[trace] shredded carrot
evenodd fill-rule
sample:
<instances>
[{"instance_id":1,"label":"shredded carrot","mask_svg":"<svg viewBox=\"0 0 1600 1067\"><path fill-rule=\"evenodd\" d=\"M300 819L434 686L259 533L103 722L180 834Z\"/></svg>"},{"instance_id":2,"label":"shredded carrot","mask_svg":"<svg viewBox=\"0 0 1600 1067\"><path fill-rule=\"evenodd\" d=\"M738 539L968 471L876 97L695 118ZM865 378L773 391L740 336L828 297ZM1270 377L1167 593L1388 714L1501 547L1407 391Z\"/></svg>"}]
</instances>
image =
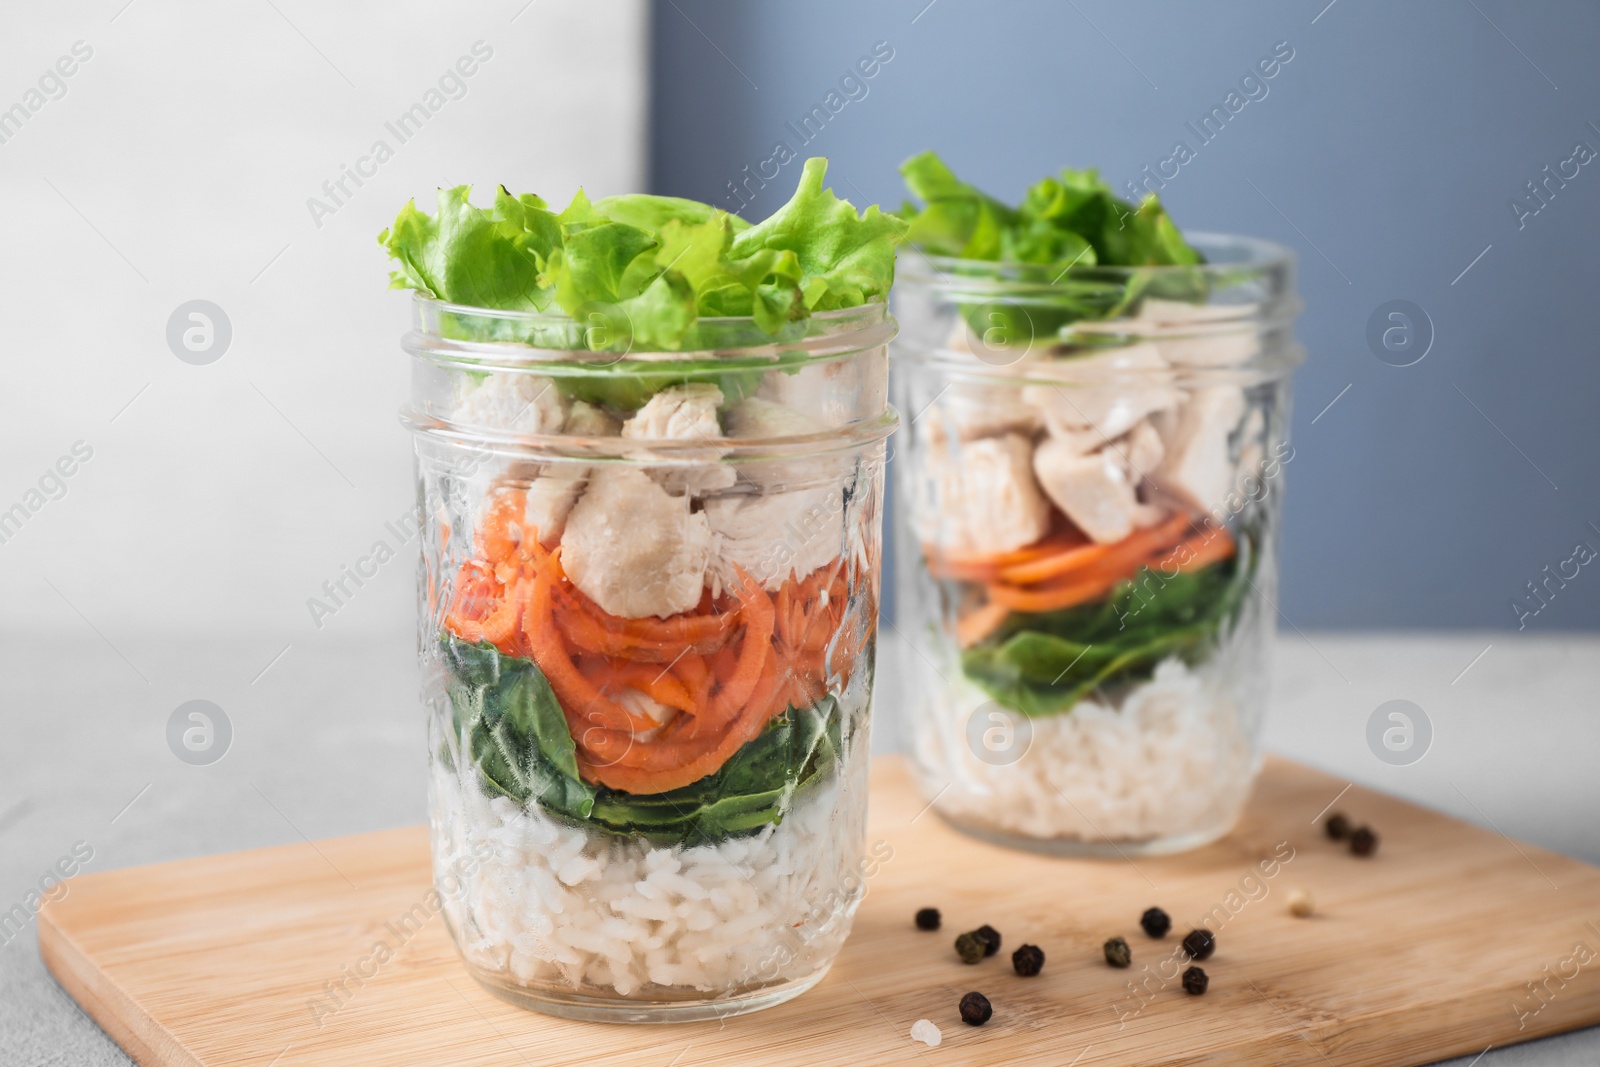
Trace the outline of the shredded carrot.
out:
<instances>
[{"instance_id":1,"label":"shredded carrot","mask_svg":"<svg viewBox=\"0 0 1600 1067\"><path fill-rule=\"evenodd\" d=\"M616 763L596 763L580 748L579 765L583 776L611 788L637 794L661 793L688 785L716 771L740 748L758 735L769 720L788 705L777 703L785 696L783 672L770 671L760 679L762 684L729 727L720 737L700 741L682 742L668 740L631 746Z\"/></svg>"},{"instance_id":2,"label":"shredded carrot","mask_svg":"<svg viewBox=\"0 0 1600 1067\"><path fill-rule=\"evenodd\" d=\"M1063 544L1059 551L1028 562L997 568L994 577L1015 584L1025 584L1044 581L1098 561L1113 550L1113 545L1090 542L1075 544Z\"/></svg>"},{"instance_id":3,"label":"shredded carrot","mask_svg":"<svg viewBox=\"0 0 1600 1067\"><path fill-rule=\"evenodd\" d=\"M630 619L610 614L583 594L578 593L578 604L593 618L611 632L627 638L640 645L681 646L725 642L730 635L737 619L737 609L719 613L712 609L676 615L665 619L650 618Z\"/></svg>"},{"instance_id":4,"label":"shredded carrot","mask_svg":"<svg viewBox=\"0 0 1600 1067\"><path fill-rule=\"evenodd\" d=\"M710 710L715 717L725 716L745 705L760 678L760 673L768 653L775 620L772 602L760 585L746 572L735 564L735 570L742 584L736 591L741 601L746 619L746 625L737 662L731 675L723 679L721 686L712 698Z\"/></svg>"},{"instance_id":5,"label":"shredded carrot","mask_svg":"<svg viewBox=\"0 0 1600 1067\"><path fill-rule=\"evenodd\" d=\"M860 611L873 612L870 602L851 608L849 579L842 562L800 578L792 575L771 595L742 569L727 596L704 592L694 611L663 619L630 619L608 614L566 578L558 549L546 550L523 521L521 492L505 492L496 498L478 532L479 555L460 566L444 628L465 640L492 642L503 654L533 658L561 704L584 779L632 792L657 793L685 785L715 771L788 705L809 706L827 694L829 676L849 673L864 643ZM678 712L663 724L617 700L626 689L633 689Z\"/></svg>"},{"instance_id":6,"label":"shredded carrot","mask_svg":"<svg viewBox=\"0 0 1600 1067\"><path fill-rule=\"evenodd\" d=\"M1231 557L1236 551L1235 541L1225 530L1217 533L1198 534L1166 553L1162 554L1160 559L1152 558L1149 565L1153 568L1166 566L1169 558L1179 571L1191 571L1203 568Z\"/></svg>"},{"instance_id":7,"label":"shredded carrot","mask_svg":"<svg viewBox=\"0 0 1600 1067\"><path fill-rule=\"evenodd\" d=\"M924 554L930 569L939 575L965 580L982 581L994 576L1000 568L1024 563L1058 553L1063 549L1084 543L1083 535L1073 528L1063 528L1049 534L1043 539L1017 549L989 556L952 553L933 545L924 545Z\"/></svg>"},{"instance_id":8,"label":"shredded carrot","mask_svg":"<svg viewBox=\"0 0 1600 1067\"><path fill-rule=\"evenodd\" d=\"M988 594L993 602L1015 611L1029 613L1041 613L1059 610L1093 600L1109 592L1123 577L1115 575L1104 575L1099 577L1050 585L1025 588L996 584L988 586Z\"/></svg>"},{"instance_id":9,"label":"shredded carrot","mask_svg":"<svg viewBox=\"0 0 1600 1067\"><path fill-rule=\"evenodd\" d=\"M586 678L570 658L552 619L552 589L561 572L558 550L550 555L547 565L537 572L524 616L524 629L532 657L546 677L568 716L569 727L575 719L586 720L614 729L649 729L657 725L647 717L635 715L611 700Z\"/></svg>"},{"instance_id":10,"label":"shredded carrot","mask_svg":"<svg viewBox=\"0 0 1600 1067\"><path fill-rule=\"evenodd\" d=\"M632 688L642 692L659 703L686 713L695 713L699 707L693 695L684 682L665 667L652 663L597 658L593 671L585 668L584 673L603 691L613 695L622 688Z\"/></svg>"},{"instance_id":11,"label":"shredded carrot","mask_svg":"<svg viewBox=\"0 0 1600 1067\"><path fill-rule=\"evenodd\" d=\"M526 500L525 491L518 489L509 489L501 492L489 507L478 532L479 547L485 559L496 563L514 560L524 540L523 518Z\"/></svg>"},{"instance_id":12,"label":"shredded carrot","mask_svg":"<svg viewBox=\"0 0 1600 1067\"><path fill-rule=\"evenodd\" d=\"M703 656L691 653L681 657L671 668L676 675L690 692L697 706L702 706L709 700L714 678Z\"/></svg>"},{"instance_id":13,"label":"shredded carrot","mask_svg":"<svg viewBox=\"0 0 1600 1067\"><path fill-rule=\"evenodd\" d=\"M985 591L992 602L1020 612L1039 613L1060 610L1093 600L1108 593L1120 582L1133 577L1143 567L1158 568L1173 559L1178 570L1195 570L1230 557L1235 551L1234 540L1226 532L1198 534L1174 547L1167 535L1173 531L1189 529L1187 522L1180 528L1176 518L1159 527L1136 534L1125 540L1145 549L1142 556L1123 564L1120 552L1115 562L1106 560L1095 566L1082 569L1054 582L1029 586L1017 586L999 582L988 585Z\"/></svg>"},{"instance_id":14,"label":"shredded carrot","mask_svg":"<svg viewBox=\"0 0 1600 1067\"><path fill-rule=\"evenodd\" d=\"M998 568L998 580L1015 585L1027 585L1046 581L1101 562L1118 561L1130 574L1149 552L1177 543L1192 523L1187 515L1178 513L1159 525L1139 530L1112 544L1088 544L1031 562Z\"/></svg>"},{"instance_id":15,"label":"shredded carrot","mask_svg":"<svg viewBox=\"0 0 1600 1067\"><path fill-rule=\"evenodd\" d=\"M990 601L958 618L956 628L958 641L961 648L968 648L980 642L997 630L1010 613L1010 609L1003 604Z\"/></svg>"}]
</instances>

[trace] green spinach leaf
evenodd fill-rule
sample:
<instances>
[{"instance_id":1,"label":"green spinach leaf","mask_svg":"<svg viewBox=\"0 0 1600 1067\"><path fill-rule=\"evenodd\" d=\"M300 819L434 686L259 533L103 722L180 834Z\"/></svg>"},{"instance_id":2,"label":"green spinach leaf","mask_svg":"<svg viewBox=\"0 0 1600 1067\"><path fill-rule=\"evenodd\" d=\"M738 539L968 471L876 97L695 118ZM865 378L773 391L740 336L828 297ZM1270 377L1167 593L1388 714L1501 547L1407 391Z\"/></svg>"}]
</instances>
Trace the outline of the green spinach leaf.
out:
<instances>
[{"instance_id":1,"label":"green spinach leaf","mask_svg":"<svg viewBox=\"0 0 1600 1067\"><path fill-rule=\"evenodd\" d=\"M467 761L476 768L479 785L490 796L504 796L521 805L537 804L548 812L596 830L675 844L714 842L781 821L797 790L831 773L842 752L842 715L837 701L831 696L806 709L788 708L716 772L689 785L661 794L637 795L585 783L579 778L572 738L558 702L547 680L531 660L501 655L491 644L471 644L446 633L440 640L456 737L465 741Z\"/></svg>"},{"instance_id":2,"label":"green spinach leaf","mask_svg":"<svg viewBox=\"0 0 1600 1067\"><path fill-rule=\"evenodd\" d=\"M1239 531L1235 556L1205 568L1170 576L1145 568L1098 601L1050 613L1011 615L992 637L962 653L964 674L995 700L1028 716L1064 713L1090 693L1147 679L1162 660L1175 655L1193 662L1209 652L1232 628L1256 563L1256 534L1247 529Z\"/></svg>"},{"instance_id":3,"label":"green spinach leaf","mask_svg":"<svg viewBox=\"0 0 1600 1067\"><path fill-rule=\"evenodd\" d=\"M441 644L446 667L447 687L457 738L466 737L468 759L477 767L482 787L491 794L504 795L520 804L534 799L552 808L583 816L593 807L594 790L579 779L573 742L559 704L547 680L530 660L503 656L490 643L471 644L446 633Z\"/></svg>"}]
</instances>

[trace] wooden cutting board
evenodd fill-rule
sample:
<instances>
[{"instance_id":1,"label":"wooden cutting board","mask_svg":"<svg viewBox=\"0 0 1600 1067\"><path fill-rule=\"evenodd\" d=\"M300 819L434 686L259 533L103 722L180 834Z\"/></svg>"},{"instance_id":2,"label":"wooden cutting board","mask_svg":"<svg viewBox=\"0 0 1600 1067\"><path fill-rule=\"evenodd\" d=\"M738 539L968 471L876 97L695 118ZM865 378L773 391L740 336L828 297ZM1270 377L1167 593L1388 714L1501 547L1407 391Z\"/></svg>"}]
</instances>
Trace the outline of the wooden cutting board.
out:
<instances>
[{"instance_id":1,"label":"wooden cutting board","mask_svg":"<svg viewBox=\"0 0 1600 1067\"><path fill-rule=\"evenodd\" d=\"M1348 783L1283 760L1270 760L1245 818L1226 841L1182 856L1102 861L1053 859L1013 853L960 836L923 807L899 758L876 764L868 839L893 852L871 879L850 943L820 986L782 1007L721 1022L632 1027L565 1021L513 1008L481 990L464 972L436 916L321 1026L312 1005L428 888L426 830L418 827L81 876L38 916L40 951L55 977L138 1063L153 1065L649 1065L977 1063L1014 1065L1205 1064L1411 1065L1600 1022L1600 870L1356 786L1336 806L1381 833L1379 854L1365 861L1326 839L1315 820ZM1154 970L1183 933L1209 913L1218 932L1208 994L1189 997ZM1003 932L1002 953L971 967L959 963L951 947L955 934L988 922ZM994 1019L979 1029L960 1023L956 1003L967 990L983 991L994 1004ZM1041 976L1023 980L1010 967L1010 949L1029 941L1048 956ZM1138 929L1139 913L1155 903L1174 916L1175 933L1156 943ZM1119 934L1133 946L1134 968L1116 971L1104 964L1101 943ZM943 1045L931 1049L908 1038L913 1023L926 1017L943 1029ZM917 932L911 917L920 906L939 906L946 920L939 933ZM1292 918L1285 903L1294 888L1315 894L1316 917ZM1280 857L1268 878L1259 861Z\"/></svg>"}]
</instances>

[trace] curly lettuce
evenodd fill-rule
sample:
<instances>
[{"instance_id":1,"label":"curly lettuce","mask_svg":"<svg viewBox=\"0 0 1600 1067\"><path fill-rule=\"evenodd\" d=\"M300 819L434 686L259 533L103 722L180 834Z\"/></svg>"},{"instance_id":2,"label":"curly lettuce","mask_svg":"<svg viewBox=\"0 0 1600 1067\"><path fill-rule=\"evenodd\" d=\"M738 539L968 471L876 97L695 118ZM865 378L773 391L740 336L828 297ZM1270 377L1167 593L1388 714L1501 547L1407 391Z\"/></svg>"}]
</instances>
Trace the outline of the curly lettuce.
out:
<instances>
[{"instance_id":1,"label":"curly lettuce","mask_svg":"<svg viewBox=\"0 0 1600 1067\"><path fill-rule=\"evenodd\" d=\"M587 321L597 314L609 329L580 333L590 346L678 350L692 340L695 323L702 317L749 317L768 335L821 311L852 307L885 299L893 280L894 255L905 225L872 205L862 214L823 185L828 162L819 156L806 161L795 196L769 218L757 225L709 205L686 199L640 194L590 200L581 189L560 213L534 194L513 195L502 186L487 210L470 204L470 185L438 190L437 215L429 216L410 201L378 239L398 265L391 273L391 287L415 290L449 303L496 310L558 312Z\"/></svg>"},{"instance_id":2,"label":"curly lettuce","mask_svg":"<svg viewBox=\"0 0 1600 1067\"><path fill-rule=\"evenodd\" d=\"M1203 262L1200 253L1188 245L1153 193L1136 205L1118 198L1095 169L1063 169L1057 177L1046 177L1029 188L1021 204L1013 208L960 180L931 150L905 160L900 169L909 192L926 203L921 209L908 201L901 211L908 224L907 241L930 253L969 259L1053 266L1187 266Z\"/></svg>"},{"instance_id":3,"label":"curly lettuce","mask_svg":"<svg viewBox=\"0 0 1600 1067\"><path fill-rule=\"evenodd\" d=\"M924 202L923 208L907 202L899 213L907 220L906 241L927 253L973 261L1021 265L1006 276L1047 290L1002 303L992 301L961 303L961 312L975 331L989 338L1051 338L1076 322L1120 317L1145 295L1197 302L1206 298L1210 284L1203 270L1171 271L1171 267L1198 267L1204 257L1186 242L1154 194L1135 205L1119 198L1094 169L1066 169L1031 186L1020 204L1013 207L961 180L931 151L907 159L900 168L909 193ZM1128 267L1168 268L1129 272ZM960 272L982 276L976 268Z\"/></svg>"}]
</instances>

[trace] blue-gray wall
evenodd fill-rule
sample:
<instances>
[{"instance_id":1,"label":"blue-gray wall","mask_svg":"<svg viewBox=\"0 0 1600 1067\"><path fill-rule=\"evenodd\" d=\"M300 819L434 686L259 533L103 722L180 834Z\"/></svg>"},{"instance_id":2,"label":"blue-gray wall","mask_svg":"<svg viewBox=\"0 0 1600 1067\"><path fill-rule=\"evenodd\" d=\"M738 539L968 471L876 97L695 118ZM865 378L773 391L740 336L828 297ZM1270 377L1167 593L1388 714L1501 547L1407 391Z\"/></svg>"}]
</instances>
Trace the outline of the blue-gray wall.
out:
<instances>
[{"instance_id":1,"label":"blue-gray wall","mask_svg":"<svg viewBox=\"0 0 1600 1067\"><path fill-rule=\"evenodd\" d=\"M1308 364L1299 372L1283 555L1282 612L1299 627L1518 627L1510 600L1571 557L1580 539L1599 548L1600 362L1600 160L1586 165L1520 219L1507 202L1572 157L1576 141L1600 151L1600 6L1588 0L1461 0L1184 3L1036 0L777 3L772 0L665 0L654 7L652 187L739 208L727 187L797 137L786 125L813 110L877 41L894 52L803 150L831 157L830 179L842 196L900 204L897 163L922 148L938 149L960 174L1006 198L1060 165L1097 165L1118 185L1168 157L1179 139L1197 151L1161 193L1179 225L1268 236L1298 250ZM1422 306L1436 336L1426 358L1406 368L1380 362L1365 339L1373 311L1397 298ZM1530 631L1600 627L1600 559L1523 620ZM1187 130L1282 41L1294 55L1208 145ZM798 171L790 164L742 213L759 219L785 199Z\"/></svg>"}]
</instances>

